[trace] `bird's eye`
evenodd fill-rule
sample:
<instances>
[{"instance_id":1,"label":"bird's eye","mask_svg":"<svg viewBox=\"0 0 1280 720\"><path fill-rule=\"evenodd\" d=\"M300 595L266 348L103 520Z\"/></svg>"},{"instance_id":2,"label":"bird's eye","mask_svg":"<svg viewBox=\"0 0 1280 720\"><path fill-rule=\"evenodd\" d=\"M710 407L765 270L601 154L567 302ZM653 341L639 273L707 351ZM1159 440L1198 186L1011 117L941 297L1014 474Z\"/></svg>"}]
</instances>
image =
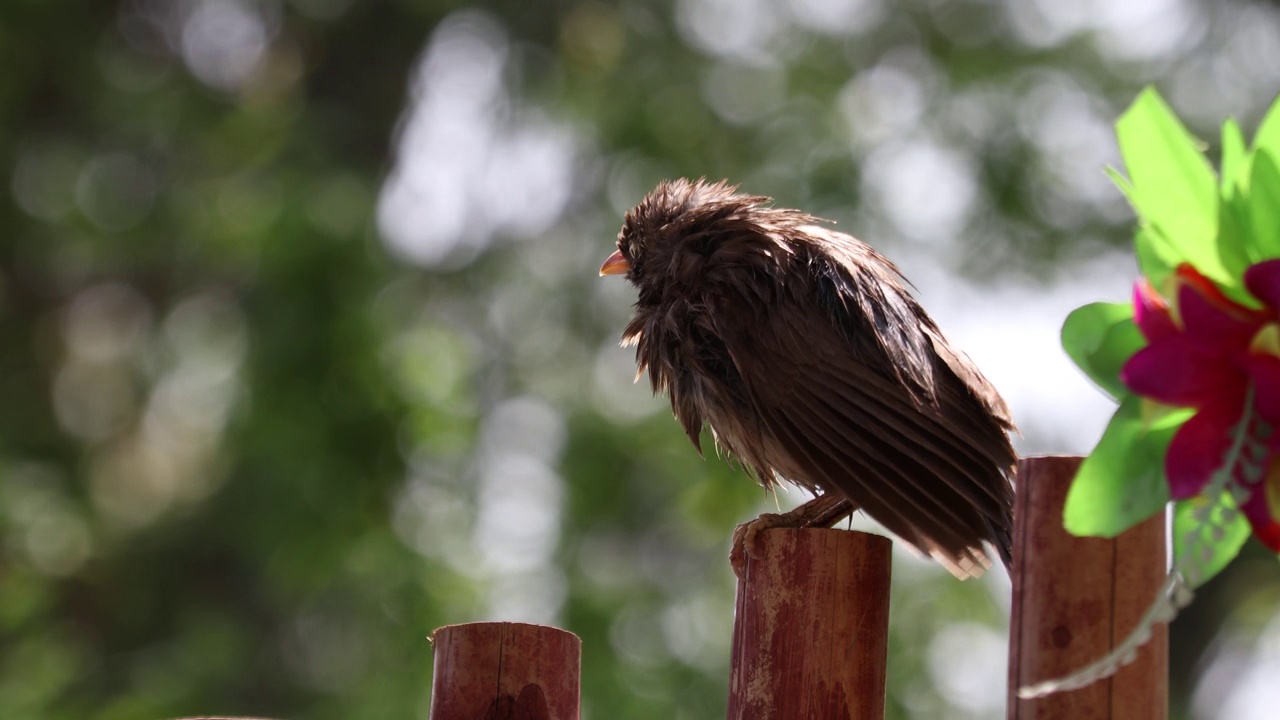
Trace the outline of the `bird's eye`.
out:
<instances>
[{"instance_id":1,"label":"bird's eye","mask_svg":"<svg viewBox=\"0 0 1280 720\"><path fill-rule=\"evenodd\" d=\"M634 262L640 250L639 244L634 241L630 227L624 227L619 234L617 245L619 252L630 261Z\"/></svg>"}]
</instances>

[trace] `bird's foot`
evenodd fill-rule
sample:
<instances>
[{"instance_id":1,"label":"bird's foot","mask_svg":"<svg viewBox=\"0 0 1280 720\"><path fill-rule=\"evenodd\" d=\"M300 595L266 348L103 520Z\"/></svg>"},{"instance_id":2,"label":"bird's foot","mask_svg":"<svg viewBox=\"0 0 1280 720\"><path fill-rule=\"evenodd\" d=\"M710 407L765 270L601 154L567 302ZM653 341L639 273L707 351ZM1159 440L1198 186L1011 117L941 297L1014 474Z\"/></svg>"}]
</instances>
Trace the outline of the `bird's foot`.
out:
<instances>
[{"instance_id":1,"label":"bird's foot","mask_svg":"<svg viewBox=\"0 0 1280 720\"><path fill-rule=\"evenodd\" d=\"M765 513L750 521L738 525L733 532L730 563L739 580L745 580L748 559L762 559L763 551L759 546L759 533L764 530L779 527L799 528L810 527L830 527L856 510L852 502L843 496L825 493L785 513Z\"/></svg>"}]
</instances>

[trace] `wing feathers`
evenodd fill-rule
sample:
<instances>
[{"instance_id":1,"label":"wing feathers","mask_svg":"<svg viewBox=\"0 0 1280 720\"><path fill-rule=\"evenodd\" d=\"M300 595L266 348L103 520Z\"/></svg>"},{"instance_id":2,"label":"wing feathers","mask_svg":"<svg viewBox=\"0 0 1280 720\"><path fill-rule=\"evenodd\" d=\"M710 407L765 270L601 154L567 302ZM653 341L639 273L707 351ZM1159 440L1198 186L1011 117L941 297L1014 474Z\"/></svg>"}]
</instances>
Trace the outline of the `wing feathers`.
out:
<instances>
[{"instance_id":1,"label":"wing feathers","mask_svg":"<svg viewBox=\"0 0 1280 720\"><path fill-rule=\"evenodd\" d=\"M844 494L893 533L938 559L960 577L979 573L989 564L981 543L992 542L1007 561L1013 489L1007 476L1015 458L1006 433L1012 426L1002 400L967 359L951 350L930 319L896 281L876 285L877 291L893 296L876 300L879 316L862 317L866 298L847 298L834 304L824 293L848 294L859 290L844 270L849 264L811 259L809 282L787 286L752 327L717 327L751 405L771 439L730 431L730 446L796 483ZM920 371L921 349L927 349L928 371ZM901 348L899 353L886 352L884 344ZM812 312L815 305L829 308L827 313ZM741 317L741 313L721 313L719 317Z\"/></svg>"},{"instance_id":2,"label":"wing feathers","mask_svg":"<svg viewBox=\"0 0 1280 720\"><path fill-rule=\"evenodd\" d=\"M978 503L971 502L973 483L968 483L969 498L954 486L954 470L931 464L929 456L938 454L928 446L914 445L877 427L874 414L863 411L849 413L849 405L831 396L795 394L793 403L777 404L765 417L768 426L787 452L803 464L805 476L827 478L821 485L847 495L891 531L935 556L938 551L957 562L974 555L973 549L988 532L984 515L1000 516L999 508L989 497ZM938 484L938 478L948 479L949 484Z\"/></svg>"},{"instance_id":3,"label":"wing feathers","mask_svg":"<svg viewBox=\"0 0 1280 720\"><path fill-rule=\"evenodd\" d=\"M838 377L833 373L817 373L809 376L828 390L827 405L835 413L847 408L859 408L855 426L867 430L878 438L888 438L888 442L900 443L904 452L942 479L960 477L967 481L954 488L971 502L980 506L993 506L1008 497L986 483L990 473L990 460L978 451L975 444L966 442L947 429L928 407L919 408L905 404L901 393L895 398L891 392L879 388L880 379L856 377L862 369L845 368L853 377ZM838 397L842 403L833 402Z\"/></svg>"}]
</instances>

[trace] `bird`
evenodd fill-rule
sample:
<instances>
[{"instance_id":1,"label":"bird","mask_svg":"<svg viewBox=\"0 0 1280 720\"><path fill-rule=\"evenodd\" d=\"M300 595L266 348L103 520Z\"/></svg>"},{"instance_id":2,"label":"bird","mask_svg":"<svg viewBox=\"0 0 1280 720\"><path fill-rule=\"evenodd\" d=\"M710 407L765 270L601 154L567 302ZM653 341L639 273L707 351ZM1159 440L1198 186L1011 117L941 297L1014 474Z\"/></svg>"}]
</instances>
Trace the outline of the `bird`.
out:
<instances>
[{"instance_id":1,"label":"bird","mask_svg":"<svg viewBox=\"0 0 1280 720\"><path fill-rule=\"evenodd\" d=\"M785 481L811 492L816 497L790 514L764 516L739 528L734 545L734 569L742 576L743 552L753 556L756 532L772 525L828 526L859 510L922 554L930 556L959 578L977 577L992 565L986 547L993 548L1007 569L1012 564L1013 469L1017 458L1009 435L1017 431L1006 403L969 357L949 344L897 267L868 244L832 227L833 223L797 210L774 207L772 198L742 193L727 181L678 179L663 181L626 214L613 252L602 264L599 275L624 275L637 291L634 314L622 335L622 346L635 346L638 381L647 371L654 394L667 394L675 417L699 454L703 427L709 425L717 450L734 459L770 491Z\"/></svg>"}]
</instances>

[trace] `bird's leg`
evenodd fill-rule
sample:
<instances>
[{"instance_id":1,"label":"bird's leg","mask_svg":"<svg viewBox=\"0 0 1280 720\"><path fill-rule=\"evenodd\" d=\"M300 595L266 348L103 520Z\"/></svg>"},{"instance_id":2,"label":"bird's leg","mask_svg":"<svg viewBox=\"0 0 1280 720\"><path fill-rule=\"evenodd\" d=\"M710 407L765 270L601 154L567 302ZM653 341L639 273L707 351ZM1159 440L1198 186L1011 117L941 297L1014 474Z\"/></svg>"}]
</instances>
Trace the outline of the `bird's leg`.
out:
<instances>
[{"instance_id":1,"label":"bird's leg","mask_svg":"<svg viewBox=\"0 0 1280 720\"><path fill-rule=\"evenodd\" d=\"M830 527L851 514L857 509L849 499L835 492L818 496L785 513L765 513L753 520L738 525L733 534L730 561L736 575L741 579L745 579L747 557L758 559L764 554L757 546L759 532L776 527L802 528L806 527L819 528Z\"/></svg>"}]
</instances>

